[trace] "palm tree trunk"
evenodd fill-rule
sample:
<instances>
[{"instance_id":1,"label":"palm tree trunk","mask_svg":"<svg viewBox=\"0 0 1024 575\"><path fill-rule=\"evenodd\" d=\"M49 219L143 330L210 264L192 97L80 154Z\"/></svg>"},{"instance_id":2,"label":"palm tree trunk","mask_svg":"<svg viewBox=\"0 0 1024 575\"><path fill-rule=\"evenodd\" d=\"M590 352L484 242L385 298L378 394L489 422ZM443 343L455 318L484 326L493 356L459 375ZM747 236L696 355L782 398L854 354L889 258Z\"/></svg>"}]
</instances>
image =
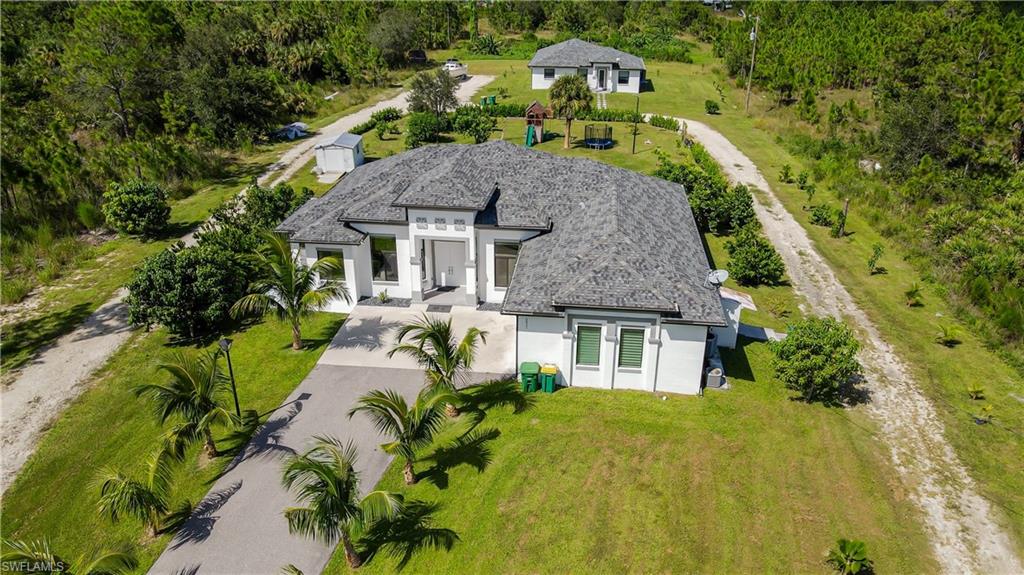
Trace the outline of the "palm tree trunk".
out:
<instances>
[{"instance_id":1,"label":"palm tree trunk","mask_svg":"<svg viewBox=\"0 0 1024 575\"><path fill-rule=\"evenodd\" d=\"M564 137L564 146L563 144L564 149L570 149L570 143L571 135L570 137L572 120L567 118L565 121L566 127L566 131Z\"/></svg>"},{"instance_id":2,"label":"palm tree trunk","mask_svg":"<svg viewBox=\"0 0 1024 575\"><path fill-rule=\"evenodd\" d=\"M208 428L204 431L205 441L205 451L208 457L215 457L219 455L219 453L216 447L215 442L213 438L211 430Z\"/></svg>"},{"instance_id":3,"label":"palm tree trunk","mask_svg":"<svg viewBox=\"0 0 1024 575\"><path fill-rule=\"evenodd\" d=\"M342 532L342 541L347 562L350 567L354 569L359 568L362 564L362 559L355 549L351 541L347 532Z\"/></svg>"},{"instance_id":4,"label":"palm tree trunk","mask_svg":"<svg viewBox=\"0 0 1024 575\"><path fill-rule=\"evenodd\" d=\"M417 481L413 465L413 461L411 459L407 459L405 463L404 470L404 477L406 485L414 485Z\"/></svg>"},{"instance_id":5,"label":"palm tree trunk","mask_svg":"<svg viewBox=\"0 0 1024 575\"><path fill-rule=\"evenodd\" d=\"M299 352L303 347L302 342L301 331L301 327L298 321L294 321L292 325L292 349Z\"/></svg>"}]
</instances>

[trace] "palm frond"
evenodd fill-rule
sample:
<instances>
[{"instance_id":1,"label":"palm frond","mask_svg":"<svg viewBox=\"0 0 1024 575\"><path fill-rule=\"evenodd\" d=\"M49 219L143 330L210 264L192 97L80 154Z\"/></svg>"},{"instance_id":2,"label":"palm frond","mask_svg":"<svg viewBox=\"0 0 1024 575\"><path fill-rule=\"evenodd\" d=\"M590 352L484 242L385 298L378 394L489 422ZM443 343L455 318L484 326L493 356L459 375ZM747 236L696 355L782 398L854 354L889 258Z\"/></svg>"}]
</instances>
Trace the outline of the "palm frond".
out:
<instances>
[{"instance_id":1,"label":"palm frond","mask_svg":"<svg viewBox=\"0 0 1024 575\"><path fill-rule=\"evenodd\" d=\"M404 497L399 493L377 490L366 495L359 504L362 511L362 518L369 522L396 517L402 510L404 502Z\"/></svg>"},{"instance_id":2,"label":"palm frond","mask_svg":"<svg viewBox=\"0 0 1024 575\"><path fill-rule=\"evenodd\" d=\"M74 567L74 572L84 575L120 575L131 572L138 567L138 562L132 554L117 552L102 552L93 556L79 558Z\"/></svg>"}]
</instances>

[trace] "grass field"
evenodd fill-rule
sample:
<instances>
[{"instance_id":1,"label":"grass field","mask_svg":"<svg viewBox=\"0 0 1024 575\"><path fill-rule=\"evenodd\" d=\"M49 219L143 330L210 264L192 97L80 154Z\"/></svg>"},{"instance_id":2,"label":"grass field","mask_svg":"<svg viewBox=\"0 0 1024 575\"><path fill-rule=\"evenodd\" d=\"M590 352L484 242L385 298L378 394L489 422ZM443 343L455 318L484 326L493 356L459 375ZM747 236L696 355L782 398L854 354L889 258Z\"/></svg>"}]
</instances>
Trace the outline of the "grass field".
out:
<instances>
[{"instance_id":1,"label":"grass field","mask_svg":"<svg viewBox=\"0 0 1024 575\"><path fill-rule=\"evenodd\" d=\"M694 64L648 62L648 74L655 91L640 94L640 111L696 119L717 129L756 163L788 210L804 225L819 250L860 305L909 366L917 382L934 403L946 426L947 436L985 495L1002 511L1000 519L1014 532L1018 549L1024 554L1024 473L1021 466L1024 439L1024 378L1000 357L998 350L988 349L968 326L956 320L955 310L942 298L942 286L931 284L910 260L903 247L884 238L871 224L855 201L852 205L845 239L830 238L826 228L810 225L803 209L807 199L795 185L778 183L782 165L789 164L795 173L810 167L804 159L787 151L785 139L812 132L810 127L794 118L790 109L776 107L772 98L755 92L751 99L751 115L743 113L745 91L726 78L706 45L694 53ZM470 70L499 76L478 95L497 93L502 86L508 91L510 102L545 101L545 92L531 90L525 61L488 61L469 61ZM934 343L939 324L958 326L961 343L951 348ZM866 263L874 243L881 243L887 250L880 263L888 273L870 276ZM907 307L903 293L915 282L923 286L923 307ZM827 201L838 207L842 200L829 191L836 182L820 181L815 202ZM995 425L977 426L972 418L986 402L994 407ZM823 96L823 102L853 98L864 108L868 100L863 92L841 91ZM636 95L612 94L608 96L609 107L634 109ZM743 317L773 327L788 320L765 315L764 310ZM982 383L987 395L984 401L971 400L966 391L968 383ZM722 114L706 115L703 102L708 99L720 102Z\"/></svg>"},{"instance_id":2,"label":"grass field","mask_svg":"<svg viewBox=\"0 0 1024 575\"><path fill-rule=\"evenodd\" d=\"M156 366L176 349L168 345L167 332L161 330L135 333L48 432L11 487L5 492L2 503L2 537L18 539L49 538L54 549L64 557L98 549L121 549L135 552L143 573L171 539L169 534L145 541L141 524L131 519L112 524L96 512L97 489L91 484L98 471L107 465L140 477L146 457L158 448L161 429L148 401L134 396L133 387L167 377ZM277 407L308 373L344 319L342 315L325 313L313 316L303 325L307 348L300 353L290 350L290 329L272 319L233 334L232 359L242 409L255 409L262 413ZM196 504L203 496L231 457L230 453L199 467L195 449L175 473L173 504L186 499ZM222 450L231 447L231 440L218 445Z\"/></svg>"},{"instance_id":3,"label":"grass field","mask_svg":"<svg viewBox=\"0 0 1024 575\"><path fill-rule=\"evenodd\" d=\"M404 487L400 465L392 465L378 486L418 499L441 503L435 526L452 528L462 540L450 551L424 551L414 556L406 571L413 573L718 573L825 572L824 554L839 536L865 540L879 573L933 572L937 570L913 508L866 423L859 414L795 402L770 373L767 345L745 341L741 349L725 355L732 390L707 392L704 397L669 396L664 402L657 394L570 388L539 397L536 407L522 414L493 413L484 425L499 428L500 436L489 444L492 462L481 474L467 465L450 469L445 489L426 479L411 488ZM394 573L397 561L380 554L359 572ZM347 573L342 553L336 553L326 573ZM419 463L420 475L431 475L428 463Z\"/></svg>"}]
</instances>

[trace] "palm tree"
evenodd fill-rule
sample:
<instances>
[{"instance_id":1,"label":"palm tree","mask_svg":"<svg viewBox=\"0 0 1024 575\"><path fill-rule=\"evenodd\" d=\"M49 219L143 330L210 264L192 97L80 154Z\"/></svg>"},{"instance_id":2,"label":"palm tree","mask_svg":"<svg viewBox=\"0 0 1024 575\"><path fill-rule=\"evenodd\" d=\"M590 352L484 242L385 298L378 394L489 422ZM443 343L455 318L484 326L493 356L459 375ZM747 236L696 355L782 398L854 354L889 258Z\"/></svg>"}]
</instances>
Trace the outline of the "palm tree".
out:
<instances>
[{"instance_id":1,"label":"palm tree","mask_svg":"<svg viewBox=\"0 0 1024 575\"><path fill-rule=\"evenodd\" d=\"M163 449L150 456L147 465L147 473L144 479L140 480L108 467L100 471L95 480L100 492L98 507L100 514L109 516L113 523L123 516L133 517L140 520L146 527L150 537L155 537L158 533L161 520L168 510L167 497L170 489L172 454Z\"/></svg>"},{"instance_id":2,"label":"palm tree","mask_svg":"<svg viewBox=\"0 0 1024 575\"><path fill-rule=\"evenodd\" d=\"M388 353L389 358L399 353L413 357L425 370L429 387L442 391L453 392L457 391L465 381L466 374L471 368L475 358L478 341L486 344L487 332L471 326L459 341L455 340L450 318L446 320L436 317L431 317L424 314L419 320L402 326L397 333L396 344ZM449 416L456 416L458 412L450 401L447 408Z\"/></svg>"},{"instance_id":3,"label":"palm tree","mask_svg":"<svg viewBox=\"0 0 1024 575\"><path fill-rule=\"evenodd\" d=\"M305 264L300 253L293 253L286 238L278 234L266 233L265 243L255 255L261 277L250 286L250 293L237 301L230 310L232 317L261 317L270 310L274 310L279 320L289 322L292 329L292 349L302 350L301 320L312 313L324 309L332 300L340 298L349 303L352 299L343 281L323 279L328 276L340 274L343 264L335 257L324 257L309 265Z\"/></svg>"},{"instance_id":4,"label":"palm tree","mask_svg":"<svg viewBox=\"0 0 1024 575\"><path fill-rule=\"evenodd\" d=\"M219 423L226 424L235 422L235 418L230 408L225 407L227 397L230 392L230 381L219 367L217 354L206 353L195 355L176 353L171 362L159 365L160 369L171 375L170 381L163 384L147 384L135 387L136 396L147 395L153 399L157 413L162 423L175 414L184 420L175 425L167 435L169 448L180 457L185 447L202 438L205 443L205 451L210 458L219 455L212 433L213 425Z\"/></svg>"},{"instance_id":5,"label":"palm tree","mask_svg":"<svg viewBox=\"0 0 1024 575\"><path fill-rule=\"evenodd\" d=\"M379 432L389 437L393 440L380 446L387 453L401 457L405 459L404 476L407 485L416 484L414 465L417 451L429 445L444 423L444 415L440 406L453 401L449 394L436 392L433 388L424 388L419 394L413 404L409 405L401 394L392 390L374 390L360 398L357 405L348 412L349 418L360 412L367 414L374 422Z\"/></svg>"},{"instance_id":6,"label":"palm tree","mask_svg":"<svg viewBox=\"0 0 1024 575\"><path fill-rule=\"evenodd\" d=\"M564 148L570 148L572 121L582 113L589 110L592 106L593 96L585 78L574 74L567 74L557 78L549 89L550 106L555 116L564 118L566 125L566 129L564 141Z\"/></svg>"},{"instance_id":7,"label":"palm tree","mask_svg":"<svg viewBox=\"0 0 1024 575\"><path fill-rule=\"evenodd\" d=\"M0 559L3 563L5 572L10 567L16 573L19 565L25 565L24 573L38 573L43 571L40 567L45 566L54 572L58 571L58 566L63 566L59 571L67 575L117 575L133 571L139 565L134 557L126 553L106 552L80 556L75 562L67 562L51 550L48 541L28 541L4 539L0 551Z\"/></svg>"},{"instance_id":8,"label":"palm tree","mask_svg":"<svg viewBox=\"0 0 1024 575\"><path fill-rule=\"evenodd\" d=\"M362 559L354 547L352 534L381 519L395 517L402 512L403 500L401 495L384 491L374 491L358 501L359 477L354 468L357 455L352 443L343 446L335 437L318 436L314 446L304 453L290 456L285 462L282 482L287 490L296 489L298 502L307 506L286 508L284 512L291 533L318 539L331 546L341 539L349 567L356 568L362 564Z\"/></svg>"}]
</instances>

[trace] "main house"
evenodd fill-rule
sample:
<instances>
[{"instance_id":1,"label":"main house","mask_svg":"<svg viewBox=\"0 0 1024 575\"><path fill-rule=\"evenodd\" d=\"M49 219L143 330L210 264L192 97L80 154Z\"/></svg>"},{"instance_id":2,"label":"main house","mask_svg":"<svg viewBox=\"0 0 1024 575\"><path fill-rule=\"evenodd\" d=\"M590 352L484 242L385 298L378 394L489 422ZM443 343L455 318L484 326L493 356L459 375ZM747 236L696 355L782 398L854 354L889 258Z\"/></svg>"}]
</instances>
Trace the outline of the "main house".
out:
<instances>
[{"instance_id":1,"label":"main house","mask_svg":"<svg viewBox=\"0 0 1024 575\"><path fill-rule=\"evenodd\" d=\"M590 160L556 156L498 141L474 145L438 145L426 146L360 166L321 197L311 200L277 228L308 261L331 254L344 261L343 278L354 302L387 292L390 297L432 303L434 297L458 304L496 309L516 317L517 360L557 364L564 385L696 393L701 389L706 350L717 332L721 342L734 342L738 319L727 313L717 287L708 282L709 265L683 186ZM347 312L353 304L335 301L330 311Z\"/></svg>"},{"instance_id":2,"label":"main house","mask_svg":"<svg viewBox=\"0 0 1024 575\"><path fill-rule=\"evenodd\" d=\"M591 90L598 91L640 93L646 70L643 59L625 52L576 39L571 39L566 41L538 50L528 65L531 71L533 89L548 89L557 77L570 74L578 74L586 78Z\"/></svg>"}]
</instances>

